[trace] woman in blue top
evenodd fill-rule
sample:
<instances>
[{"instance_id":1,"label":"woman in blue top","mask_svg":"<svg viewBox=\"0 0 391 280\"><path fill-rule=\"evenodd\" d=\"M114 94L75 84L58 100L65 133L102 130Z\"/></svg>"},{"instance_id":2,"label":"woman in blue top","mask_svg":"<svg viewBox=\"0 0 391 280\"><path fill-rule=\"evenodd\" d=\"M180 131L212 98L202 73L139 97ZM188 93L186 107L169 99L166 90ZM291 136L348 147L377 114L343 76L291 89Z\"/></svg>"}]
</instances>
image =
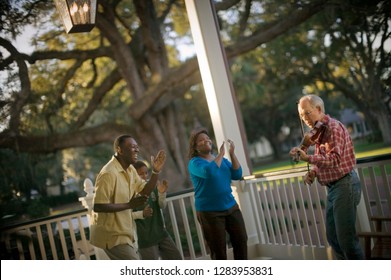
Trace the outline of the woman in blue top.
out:
<instances>
[{"instance_id":1,"label":"woman in blue top","mask_svg":"<svg viewBox=\"0 0 391 280\"><path fill-rule=\"evenodd\" d=\"M243 218L241 211L232 194L231 184L231 180L240 180L242 176L242 168L234 152L235 147L232 141L228 139L229 149L229 153L232 163L228 159L224 158L225 150L224 141L221 146L218 155L212 154L212 143L207 131L203 128L192 132L189 142L189 160L188 168L195 191L195 204L197 212L197 218L202 228L205 239L209 247L212 259L227 259L226 244L226 232L229 234L230 240L233 247L234 259L247 259L247 235Z\"/></svg>"}]
</instances>

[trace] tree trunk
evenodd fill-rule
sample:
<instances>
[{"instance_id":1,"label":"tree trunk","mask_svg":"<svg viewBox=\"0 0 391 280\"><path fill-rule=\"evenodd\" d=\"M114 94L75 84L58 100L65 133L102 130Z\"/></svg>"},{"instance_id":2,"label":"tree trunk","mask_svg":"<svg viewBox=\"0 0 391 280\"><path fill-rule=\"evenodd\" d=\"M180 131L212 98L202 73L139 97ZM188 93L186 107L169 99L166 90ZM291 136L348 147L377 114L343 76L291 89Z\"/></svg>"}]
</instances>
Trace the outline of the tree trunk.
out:
<instances>
[{"instance_id":1,"label":"tree trunk","mask_svg":"<svg viewBox=\"0 0 391 280\"><path fill-rule=\"evenodd\" d=\"M150 155L156 155L158 150L163 149L167 152L167 158L165 166L160 176L161 179L166 178L169 182L169 192L175 192L188 187L187 162L184 160L182 152L185 145L186 140L181 127L184 124L177 124L181 119L177 112L175 112L175 106L173 105L167 108L164 113L160 114L157 117L145 116L138 122L136 129L137 132L136 139L140 146L144 160L150 162Z\"/></svg>"}]
</instances>

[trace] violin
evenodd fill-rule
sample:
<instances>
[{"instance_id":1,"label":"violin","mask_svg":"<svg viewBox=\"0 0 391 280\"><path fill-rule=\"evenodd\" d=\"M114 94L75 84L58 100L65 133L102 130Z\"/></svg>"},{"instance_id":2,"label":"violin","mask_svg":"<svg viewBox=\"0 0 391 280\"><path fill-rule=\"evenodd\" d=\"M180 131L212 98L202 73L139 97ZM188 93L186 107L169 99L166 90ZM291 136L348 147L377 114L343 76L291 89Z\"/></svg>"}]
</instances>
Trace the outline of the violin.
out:
<instances>
[{"instance_id":1,"label":"violin","mask_svg":"<svg viewBox=\"0 0 391 280\"><path fill-rule=\"evenodd\" d=\"M315 124L314 128L309 131L310 132L305 133L301 142L299 146L299 148L305 152L307 152L308 148L316 143L319 139L320 135L324 132L327 127L326 125L319 121L318 120ZM300 159L300 152L296 152L298 153L292 158L295 163L298 163Z\"/></svg>"}]
</instances>

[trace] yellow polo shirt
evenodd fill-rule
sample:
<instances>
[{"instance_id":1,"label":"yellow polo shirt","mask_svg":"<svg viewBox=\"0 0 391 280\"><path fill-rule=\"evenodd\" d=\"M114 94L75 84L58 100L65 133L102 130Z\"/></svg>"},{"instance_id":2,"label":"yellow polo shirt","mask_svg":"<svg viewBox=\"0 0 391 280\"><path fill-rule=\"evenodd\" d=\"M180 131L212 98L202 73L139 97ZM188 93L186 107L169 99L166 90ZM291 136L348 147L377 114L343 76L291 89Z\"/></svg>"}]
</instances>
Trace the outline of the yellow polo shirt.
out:
<instances>
[{"instance_id":1,"label":"yellow polo shirt","mask_svg":"<svg viewBox=\"0 0 391 280\"><path fill-rule=\"evenodd\" d=\"M141 192L147 182L140 178L132 165L125 171L116 158L113 156L111 160L104 166L98 175L95 186L94 203L102 204L113 203L127 203L137 193ZM109 249L117 245L126 244L135 245L135 228L131 213L133 211L129 209L124 211L109 213L92 213L92 218L90 230L90 243L98 248Z\"/></svg>"}]
</instances>

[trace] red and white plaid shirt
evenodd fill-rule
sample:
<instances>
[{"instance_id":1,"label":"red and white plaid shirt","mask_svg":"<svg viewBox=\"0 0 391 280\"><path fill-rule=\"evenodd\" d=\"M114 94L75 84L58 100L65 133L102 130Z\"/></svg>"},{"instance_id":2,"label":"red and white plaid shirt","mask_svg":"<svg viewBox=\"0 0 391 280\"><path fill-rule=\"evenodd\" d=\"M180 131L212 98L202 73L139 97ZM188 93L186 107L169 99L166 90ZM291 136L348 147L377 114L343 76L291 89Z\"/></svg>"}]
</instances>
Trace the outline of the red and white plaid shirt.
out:
<instances>
[{"instance_id":1,"label":"red and white plaid shirt","mask_svg":"<svg viewBox=\"0 0 391 280\"><path fill-rule=\"evenodd\" d=\"M320 184L325 185L341 178L352 170L356 164L356 160L354 152L354 147L349 132L342 123L326 114L325 117L320 121L327 127L318 138L319 142L316 142L315 151L314 155L309 155L309 163L312 164L312 168L316 173L317 178Z\"/></svg>"}]
</instances>

